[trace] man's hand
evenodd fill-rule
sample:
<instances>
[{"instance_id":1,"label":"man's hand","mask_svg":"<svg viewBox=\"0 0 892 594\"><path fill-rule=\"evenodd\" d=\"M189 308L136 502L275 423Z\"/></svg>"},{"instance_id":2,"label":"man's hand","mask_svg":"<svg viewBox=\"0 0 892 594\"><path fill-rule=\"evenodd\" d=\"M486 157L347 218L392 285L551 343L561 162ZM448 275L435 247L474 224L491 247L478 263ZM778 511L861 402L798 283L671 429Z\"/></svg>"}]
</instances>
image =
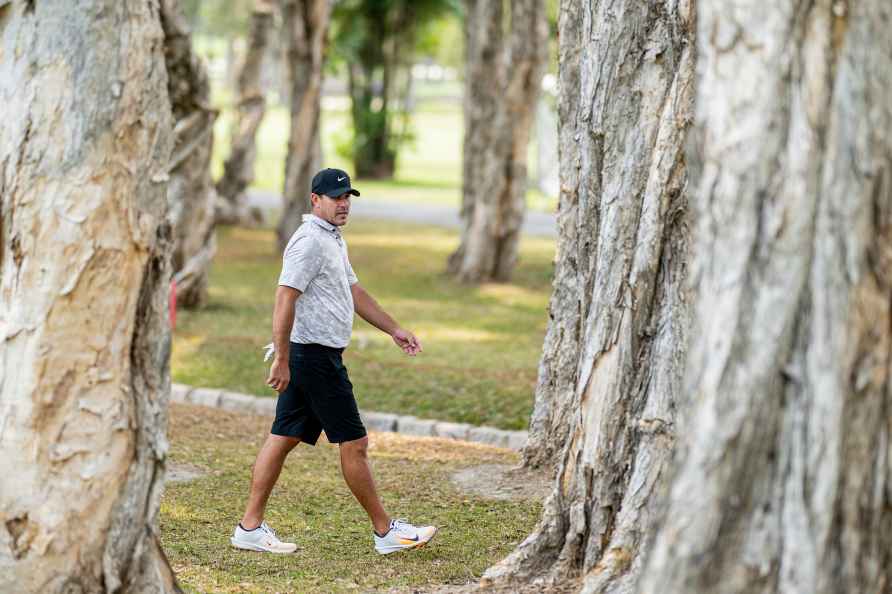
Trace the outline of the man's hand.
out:
<instances>
[{"instance_id":1,"label":"man's hand","mask_svg":"<svg viewBox=\"0 0 892 594\"><path fill-rule=\"evenodd\" d=\"M392 338L396 345L408 355L411 356L415 356L423 350L420 342L412 333L401 328L399 328L392 333Z\"/></svg>"},{"instance_id":2,"label":"man's hand","mask_svg":"<svg viewBox=\"0 0 892 594\"><path fill-rule=\"evenodd\" d=\"M273 343L263 348L267 350L265 362L272 352L274 357L267 380L268 385L280 393L286 389L290 381L289 360L290 349L289 342L290 334L293 328L295 307L295 303L302 293L297 289L281 284L276 291L276 297L273 315Z\"/></svg>"},{"instance_id":3,"label":"man's hand","mask_svg":"<svg viewBox=\"0 0 892 594\"><path fill-rule=\"evenodd\" d=\"M380 330L390 335L397 346L409 356L415 356L423 350L417 338L410 332L399 327L396 321L380 307L377 303L357 281L350 287L354 302L354 309L362 318Z\"/></svg>"},{"instance_id":4,"label":"man's hand","mask_svg":"<svg viewBox=\"0 0 892 594\"><path fill-rule=\"evenodd\" d=\"M283 392L287 387L290 381L290 371L288 361L276 356L271 366L269 376L267 380L267 384L279 393Z\"/></svg>"}]
</instances>

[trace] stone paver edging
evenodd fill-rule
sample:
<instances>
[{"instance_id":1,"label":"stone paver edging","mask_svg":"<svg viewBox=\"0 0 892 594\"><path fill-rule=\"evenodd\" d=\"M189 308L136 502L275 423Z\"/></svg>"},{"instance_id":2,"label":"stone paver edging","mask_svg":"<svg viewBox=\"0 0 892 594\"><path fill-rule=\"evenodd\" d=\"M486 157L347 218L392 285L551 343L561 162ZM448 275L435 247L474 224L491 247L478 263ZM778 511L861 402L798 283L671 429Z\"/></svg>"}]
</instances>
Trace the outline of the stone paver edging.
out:
<instances>
[{"instance_id":1,"label":"stone paver edging","mask_svg":"<svg viewBox=\"0 0 892 594\"><path fill-rule=\"evenodd\" d=\"M361 416L366 427L371 431L391 432L419 436L448 438L479 443L518 450L523 448L527 440L527 432L504 430L496 428L418 418L414 416L367 411L361 411ZM197 388L182 384L173 383L171 389L171 401L198 405L231 411L266 416L275 416L276 399L269 397L260 397L212 388Z\"/></svg>"}]
</instances>

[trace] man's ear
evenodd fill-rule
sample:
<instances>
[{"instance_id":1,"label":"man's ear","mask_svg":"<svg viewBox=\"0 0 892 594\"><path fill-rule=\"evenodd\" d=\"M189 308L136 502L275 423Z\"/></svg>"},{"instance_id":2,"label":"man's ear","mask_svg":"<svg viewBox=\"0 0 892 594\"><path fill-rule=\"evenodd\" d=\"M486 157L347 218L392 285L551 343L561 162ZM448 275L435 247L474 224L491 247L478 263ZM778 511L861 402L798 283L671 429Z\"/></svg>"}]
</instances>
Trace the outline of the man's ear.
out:
<instances>
[{"instance_id":1,"label":"man's ear","mask_svg":"<svg viewBox=\"0 0 892 594\"><path fill-rule=\"evenodd\" d=\"M310 199L311 206L315 206L317 202L321 199L319 195L315 193L311 193L311 201Z\"/></svg>"}]
</instances>

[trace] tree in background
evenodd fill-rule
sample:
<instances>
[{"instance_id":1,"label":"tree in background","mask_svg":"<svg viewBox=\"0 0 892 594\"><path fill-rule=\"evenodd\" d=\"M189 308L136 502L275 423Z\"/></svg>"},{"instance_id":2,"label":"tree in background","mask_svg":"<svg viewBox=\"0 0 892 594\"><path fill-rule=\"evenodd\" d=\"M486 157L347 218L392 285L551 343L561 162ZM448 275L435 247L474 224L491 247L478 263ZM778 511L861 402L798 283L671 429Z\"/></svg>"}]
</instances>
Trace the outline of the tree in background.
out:
<instances>
[{"instance_id":1,"label":"tree in background","mask_svg":"<svg viewBox=\"0 0 892 594\"><path fill-rule=\"evenodd\" d=\"M264 58L268 51L270 31L274 23L274 12L271 0L256 0L251 18L247 47L237 78L237 114L232 129L229 155L224 164L223 175L215 186L220 199L217 204L217 223L252 225L262 222L261 210L248 207L246 190L253 181L256 155L256 134L265 113L265 93L261 85L261 75Z\"/></svg>"},{"instance_id":2,"label":"tree in background","mask_svg":"<svg viewBox=\"0 0 892 594\"><path fill-rule=\"evenodd\" d=\"M170 102L175 122L174 129L175 143L168 169L170 177L168 188L174 243L172 260L177 291L177 301L185 307L197 307L206 303L209 268L216 249L215 228L215 212L217 197L211 177L210 166L213 147L213 128L218 112L210 106L210 88L207 73L203 63L193 50L191 35L178 0L161 0L161 9Z\"/></svg>"},{"instance_id":3,"label":"tree in background","mask_svg":"<svg viewBox=\"0 0 892 594\"><path fill-rule=\"evenodd\" d=\"M466 36L466 78L464 107L465 121L463 159L462 233L460 246L448 259L449 272L465 282L509 279L517 260L519 238L525 210L527 183L527 145L547 56L547 24L544 0L467 0L465 20Z\"/></svg>"},{"instance_id":4,"label":"tree in background","mask_svg":"<svg viewBox=\"0 0 892 594\"><path fill-rule=\"evenodd\" d=\"M222 38L234 38L244 35L251 10L256 6L256 0L215 0L211 2L200 0L182 0L182 7L183 12L188 21L207 35Z\"/></svg>"},{"instance_id":5,"label":"tree in background","mask_svg":"<svg viewBox=\"0 0 892 594\"><path fill-rule=\"evenodd\" d=\"M892 5L886 0L848 2L738 1L731 10L724 0L699 0L696 134L702 170L693 202L697 222L691 275L696 296L689 366L684 388L692 401L678 437L680 454L662 522L639 593L881 593L892 589L892 268Z\"/></svg>"},{"instance_id":6,"label":"tree in background","mask_svg":"<svg viewBox=\"0 0 892 594\"><path fill-rule=\"evenodd\" d=\"M286 68L288 77L290 112L290 131L286 158L283 195L283 212L277 227L277 243L279 251L283 251L290 237L301 222L301 216L309 211L309 196L312 178L321 160L319 129L323 68L331 11L329 0L282 0L283 28L286 51Z\"/></svg>"},{"instance_id":7,"label":"tree in background","mask_svg":"<svg viewBox=\"0 0 892 594\"><path fill-rule=\"evenodd\" d=\"M171 242L165 179L174 137L164 60L165 36L159 23L158 4L132 0L85 0L76 3L16 1L0 5L0 96L4 111L0 135L0 368L0 592L180 592L158 541L157 515L164 480L170 343L167 309Z\"/></svg>"},{"instance_id":8,"label":"tree in background","mask_svg":"<svg viewBox=\"0 0 892 594\"><path fill-rule=\"evenodd\" d=\"M688 242L686 168L683 147L693 109L694 53L694 20L690 4L669 9L656 3L564 0L560 17L560 137L561 187L556 271L529 440L523 462L528 466L556 466L557 479L538 528L512 555L486 573L488 582L565 582L576 576L585 576L585 592L632 592L646 554L646 536L654 527L660 489L673 452L675 410L680 401L687 328L685 272Z\"/></svg>"},{"instance_id":9,"label":"tree in background","mask_svg":"<svg viewBox=\"0 0 892 594\"><path fill-rule=\"evenodd\" d=\"M233 88L237 83L235 78L237 58L236 46L247 30L250 17L255 0L182 0L183 10L188 22L196 31L200 31L206 40L213 39L222 42L225 46L223 53L225 58L226 88ZM219 50L204 48L210 56L216 54Z\"/></svg>"},{"instance_id":10,"label":"tree in background","mask_svg":"<svg viewBox=\"0 0 892 594\"><path fill-rule=\"evenodd\" d=\"M398 147L407 137L405 131L398 133L395 129L396 120L407 113L416 40L420 27L447 11L460 11L457 0L341 0L335 7L333 15L333 39L335 48L347 71L353 129L351 148L355 176L365 178L391 178L395 170Z\"/></svg>"},{"instance_id":11,"label":"tree in background","mask_svg":"<svg viewBox=\"0 0 892 594\"><path fill-rule=\"evenodd\" d=\"M456 0L456 5L431 18L419 23L418 31L415 37L415 60L419 63L435 64L456 73L463 72L465 66L463 21L461 17L463 12L460 1Z\"/></svg>"}]
</instances>

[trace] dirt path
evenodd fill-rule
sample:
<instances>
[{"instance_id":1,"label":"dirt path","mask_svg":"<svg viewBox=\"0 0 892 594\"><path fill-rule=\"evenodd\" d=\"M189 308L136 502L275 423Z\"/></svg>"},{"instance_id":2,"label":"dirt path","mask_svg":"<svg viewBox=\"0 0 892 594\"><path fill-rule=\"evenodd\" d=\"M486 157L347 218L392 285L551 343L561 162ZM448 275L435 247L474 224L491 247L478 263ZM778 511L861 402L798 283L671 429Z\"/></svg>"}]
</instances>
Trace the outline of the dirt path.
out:
<instances>
[{"instance_id":1,"label":"dirt path","mask_svg":"<svg viewBox=\"0 0 892 594\"><path fill-rule=\"evenodd\" d=\"M207 470L201 467L186 463L168 462L166 472L165 483L175 483L188 482L202 477L208 474Z\"/></svg>"},{"instance_id":2,"label":"dirt path","mask_svg":"<svg viewBox=\"0 0 892 594\"><path fill-rule=\"evenodd\" d=\"M550 476L544 471L534 471L508 465L492 464L486 464L462 469L453 474L451 478L453 482L463 490L483 497L500 500L525 499L543 500L547 494L550 486Z\"/></svg>"}]
</instances>

